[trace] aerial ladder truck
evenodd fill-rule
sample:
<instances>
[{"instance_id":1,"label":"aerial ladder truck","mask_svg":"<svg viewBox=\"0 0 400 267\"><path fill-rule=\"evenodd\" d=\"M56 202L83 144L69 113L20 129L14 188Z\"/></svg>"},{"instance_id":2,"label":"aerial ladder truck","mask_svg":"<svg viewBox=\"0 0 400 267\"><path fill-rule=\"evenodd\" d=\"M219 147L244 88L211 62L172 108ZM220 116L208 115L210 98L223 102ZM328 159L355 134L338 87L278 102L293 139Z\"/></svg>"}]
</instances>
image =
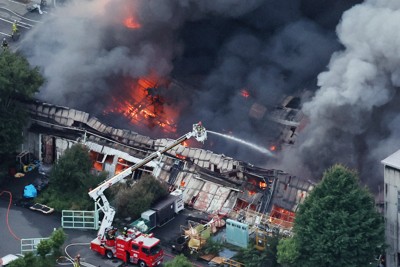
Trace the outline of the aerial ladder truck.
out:
<instances>
[{"instance_id":1,"label":"aerial ladder truck","mask_svg":"<svg viewBox=\"0 0 400 267\"><path fill-rule=\"evenodd\" d=\"M151 234L147 235L141 233L134 229L129 229L126 235L115 236L116 229L112 227L113 220L115 215L115 210L110 204L103 192L107 189L133 173L138 169L146 164L159 157L181 143L191 138L195 138L198 142L204 142L207 138L207 132L200 122L193 125L192 131L173 141L171 144L160 150L152 153L139 162L111 178L106 180L98 186L89 192L89 195L104 214L97 236L90 244L91 249L110 259L115 257L127 262L137 264L141 267L150 266L156 266L162 263L163 257L163 252L159 245L160 241Z\"/></svg>"}]
</instances>

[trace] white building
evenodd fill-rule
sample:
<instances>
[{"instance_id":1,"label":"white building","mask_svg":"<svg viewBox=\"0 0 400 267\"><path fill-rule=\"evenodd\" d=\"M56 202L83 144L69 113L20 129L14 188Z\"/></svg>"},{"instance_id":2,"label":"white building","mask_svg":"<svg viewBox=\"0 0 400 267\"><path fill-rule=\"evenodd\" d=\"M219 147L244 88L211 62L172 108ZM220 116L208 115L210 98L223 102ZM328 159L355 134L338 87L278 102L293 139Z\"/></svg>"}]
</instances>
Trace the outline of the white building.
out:
<instances>
[{"instance_id":1,"label":"white building","mask_svg":"<svg viewBox=\"0 0 400 267\"><path fill-rule=\"evenodd\" d=\"M385 232L386 242L388 246L386 253L386 266L393 267L399 266L400 251L399 236L400 203L400 150L381 161L384 166L384 200Z\"/></svg>"}]
</instances>

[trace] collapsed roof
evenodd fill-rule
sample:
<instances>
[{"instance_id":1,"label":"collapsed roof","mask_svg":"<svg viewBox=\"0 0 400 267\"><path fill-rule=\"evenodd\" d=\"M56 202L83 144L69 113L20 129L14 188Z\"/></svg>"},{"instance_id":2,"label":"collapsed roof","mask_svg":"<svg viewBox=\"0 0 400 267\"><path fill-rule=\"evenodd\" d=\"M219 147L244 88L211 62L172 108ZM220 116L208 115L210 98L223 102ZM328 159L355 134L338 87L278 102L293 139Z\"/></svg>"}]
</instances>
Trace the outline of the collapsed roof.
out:
<instances>
[{"instance_id":1,"label":"collapsed roof","mask_svg":"<svg viewBox=\"0 0 400 267\"><path fill-rule=\"evenodd\" d=\"M151 171L157 178L162 180L174 187L184 187L184 202L203 212L226 214L239 209L249 209L262 213L268 212L274 204L291 211L295 211L313 185L311 182L302 180L294 176L279 170L259 168L248 163L236 160L230 157L207 150L178 145L163 156L158 164L153 162L144 170ZM149 154L167 146L173 140L164 138L154 139L129 130L117 129L106 125L86 112L37 101L29 104L29 109L31 116L29 132L49 135L62 140L66 143L64 149L71 144L78 142L84 142L91 151L104 155L102 164L107 155L111 155L130 163L135 163ZM116 171L111 162L108 167L103 167L103 170L109 171L112 177Z\"/></svg>"}]
</instances>

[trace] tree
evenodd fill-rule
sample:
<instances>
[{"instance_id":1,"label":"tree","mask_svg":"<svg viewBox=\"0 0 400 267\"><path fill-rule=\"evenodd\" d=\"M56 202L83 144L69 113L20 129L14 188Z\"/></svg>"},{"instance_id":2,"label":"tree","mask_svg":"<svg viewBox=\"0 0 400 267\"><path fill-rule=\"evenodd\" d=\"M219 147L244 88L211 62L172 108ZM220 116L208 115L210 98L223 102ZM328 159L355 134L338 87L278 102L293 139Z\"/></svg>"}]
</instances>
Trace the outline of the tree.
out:
<instances>
[{"instance_id":1,"label":"tree","mask_svg":"<svg viewBox=\"0 0 400 267\"><path fill-rule=\"evenodd\" d=\"M235 260L241 263L245 264L246 267L261 267L266 266L265 263L267 259L267 255L264 251L260 251L255 248L254 243L247 248L244 248L239 251L234 257L234 261Z\"/></svg>"},{"instance_id":2,"label":"tree","mask_svg":"<svg viewBox=\"0 0 400 267\"><path fill-rule=\"evenodd\" d=\"M365 187L361 187L356 173L340 165L336 165L325 172L322 180L299 207L293 229L294 234L291 240L281 241L278 250L278 262L291 265L290 258L295 259L295 266L323 266L327 267L344 266L367 266L381 251L384 246L384 227L383 220L375 208L374 199Z\"/></svg>"},{"instance_id":3,"label":"tree","mask_svg":"<svg viewBox=\"0 0 400 267\"><path fill-rule=\"evenodd\" d=\"M51 252L52 248L52 241L49 239L43 239L45 240L41 240L37 246L37 251L38 255L40 255L43 259Z\"/></svg>"},{"instance_id":4,"label":"tree","mask_svg":"<svg viewBox=\"0 0 400 267\"><path fill-rule=\"evenodd\" d=\"M52 242L52 248L55 253L59 253L59 251L61 247L64 243L67 237L63 229L62 228L56 229L58 230L53 231L50 237L50 238Z\"/></svg>"},{"instance_id":5,"label":"tree","mask_svg":"<svg viewBox=\"0 0 400 267\"><path fill-rule=\"evenodd\" d=\"M272 236L267 237L267 243L265 251L266 258L265 256L265 262L269 264L267 265L270 267L280 266L277 261L277 248L279 243L281 239L281 236L277 233L273 232Z\"/></svg>"},{"instance_id":6,"label":"tree","mask_svg":"<svg viewBox=\"0 0 400 267\"><path fill-rule=\"evenodd\" d=\"M102 173L98 175L91 173L92 163L87 147L81 144L77 144L66 150L63 155L54 166L50 175L51 179L48 189L41 194L38 198L38 201L41 201L53 207L55 210L60 211L64 209L73 209L77 210L84 209L93 209L95 203L89 198L88 191L96 186L101 182L106 179L106 173Z\"/></svg>"},{"instance_id":7,"label":"tree","mask_svg":"<svg viewBox=\"0 0 400 267\"><path fill-rule=\"evenodd\" d=\"M116 208L118 217L131 217L135 218L140 217L141 213L147 210L158 200L168 195L168 191L166 186L154 177L150 175L143 175L141 179L131 186L127 184L122 184L115 186L112 190L115 197L115 203L113 203Z\"/></svg>"},{"instance_id":8,"label":"tree","mask_svg":"<svg viewBox=\"0 0 400 267\"><path fill-rule=\"evenodd\" d=\"M39 91L39 87L44 83L44 79L40 73L38 67L32 68L26 59L22 55L8 51L3 51L0 55L0 156L15 152L16 147L22 142L22 130L26 123L28 116L26 111L21 102L22 101L30 99Z\"/></svg>"},{"instance_id":9,"label":"tree","mask_svg":"<svg viewBox=\"0 0 400 267\"><path fill-rule=\"evenodd\" d=\"M299 249L295 246L297 245L295 242L294 238L285 238L280 240L277 248L277 252L278 262L280 263L284 263L290 266L291 265L295 265L296 262L299 256Z\"/></svg>"},{"instance_id":10,"label":"tree","mask_svg":"<svg viewBox=\"0 0 400 267\"><path fill-rule=\"evenodd\" d=\"M169 261L164 264L165 267L178 267L176 266L183 267L191 267L193 266L191 262L182 254L181 254L177 256L171 261Z\"/></svg>"},{"instance_id":11,"label":"tree","mask_svg":"<svg viewBox=\"0 0 400 267\"><path fill-rule=\"evenodd\" d=\"M223 250L224 246L224 244L219 240L213 240L211 237L207 239L206 243L202 249L201 249L204 254L208 254L219 255L219 253Z\"/></svg>"}]
</instances>

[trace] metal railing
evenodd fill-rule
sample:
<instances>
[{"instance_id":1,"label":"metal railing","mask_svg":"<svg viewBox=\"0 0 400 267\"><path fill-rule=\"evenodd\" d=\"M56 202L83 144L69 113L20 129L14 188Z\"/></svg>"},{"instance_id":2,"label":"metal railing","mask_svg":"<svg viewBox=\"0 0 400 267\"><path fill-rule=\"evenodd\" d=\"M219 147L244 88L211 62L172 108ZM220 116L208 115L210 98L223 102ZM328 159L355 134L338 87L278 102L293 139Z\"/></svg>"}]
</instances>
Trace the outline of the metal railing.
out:
<instances>
[{"instance_id":1,"label":"metal railing","mask_svg":"<svg viewBox=\"0 0 400 267\"><path fill-rule=\"evenodd\" d=\"M50 238L32 238L28 239L21 239L21 254L25 254L31 252L35 254L36 254L37 249L37 245L43 240L47 240Z\"/></svg>"},{"instance_id":2,"label":"metal railing","mask_svg":"<svg viewBox=\"0 0 400 267\"><path fill-rule=\"evenodd\" d=\"M93 211L87 211L67 210L63 210L62 213L62 222L61 224L63 228L78 229L93 229L98 230L99 226L99 213L97 209L97 208Z\"/></svg>"}]
</instances>

